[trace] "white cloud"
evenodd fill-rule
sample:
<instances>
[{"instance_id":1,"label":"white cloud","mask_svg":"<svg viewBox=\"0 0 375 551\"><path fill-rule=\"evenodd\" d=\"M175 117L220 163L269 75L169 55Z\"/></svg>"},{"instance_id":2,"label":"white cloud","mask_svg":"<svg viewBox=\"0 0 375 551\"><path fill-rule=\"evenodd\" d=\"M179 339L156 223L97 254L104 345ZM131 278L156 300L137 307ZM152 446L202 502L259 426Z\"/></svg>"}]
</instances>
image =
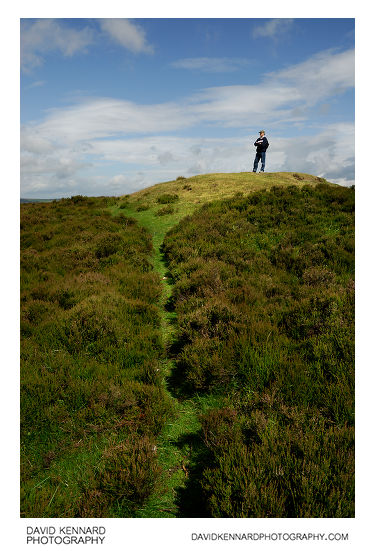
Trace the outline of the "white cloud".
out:
<instances>
[{"instance_id":1,"label":"white cloud","mask_svg":"<svg viewBox=\"0 0 375 551\"><path fill-rule=\"evenodd\" d=\"M343 185L354 185L354 123L349 123L330 124L315 135L272 139L272 146L269 150L269 171L277 170L309 173L326 178L329 181Z\"/></svg>"},{"instance_id":2,"label":"white cloud","mask_svg":"<svg viewBox=\"0 0 375 551\"><path fill-rule=\"evenodd\" d=\"M112 40L134 53L153 53L154 49L152 45L148 44L145 32L140 26L126 19L101 19L100 23L102 30L110 36Z\"/></svg>"},{"instance_id":3,"label":"white cloud","mask_svg":"<svg viewBox=\"0 0 375 551\"><path fill-rule=\"evenodd\" d=\"M39 139L68 143L75 143L89 140L135 134L146 134L176 131L203 124L218 125L224 127L252 127L260 125L277 125L307 120L309 108L333 95L351 88L354 83L354 55L352 51L335 54L326 52L307 61L276 73L267 74L262 82L256 85L246 85L214 87L203 90L191 97L178 101L147 105L138 104L131 101L108 98L88 98L68 107L49 110L44 121L38 124L28 126L25 132L36 134Z\"/></svg>"},{"instance_id":4,"label":"white cloud","mask_svg":"<svg viewBox=\"0 0 375 551\"><path fill-rule=\"evenodd\" d=\"M38 155L32 154L23 154L22 163L22 182L23 196L34 194L44 190L44 196L62 196L62 193L83 193L88 195L113 194L118 195L134 191L161 181L172 180L179 175L190 176L201 173L240 172L251 170L255 153L253 142L256 136L207 139L157 135L141 138L107 140L95 140L91 142L90 155L83 158L72 149L57 148L53 154ZM270 172L280 171L309 173L324 177L329 181L343 185L350 185L354 183L354 125L350 124L331 125L313 136L272 137L272 132L268 134L271 145L267 153L266 170ZM112 175L106 175L103 166L115 167ZM68 185L64 192L64 181Z\"/></svg>"},{"instance_id":5,"label":"white cloud","mask_svg":"<svg viewBox=\"0 0 375 551\"><path fill-rule=\"evenodd\" d=\"M45 81L34 81L34 82L28 85L27 88L28 89L38 88L43 86L45 85Z\"/></svg>"},{"instance_id":6,"label":"white cloud","mask_svg":"<svg viewBox=\"0 0 375 551\"><path fill-rule=\"evenodd\" d=\"M262 83L258 85L238 85L209 88L196 95L190 111L201 120L213 124L219 124L226 127L247 127L262 125L271 121L277 122L296 121L302 118L293 114L293 106L303 99L297 87L270 83Z\"/></svg>"},{"instance_id":7,"label":"white cloud","mask_svg":"<svg viewBox=\"0 0 375 551\"><path fill-rule=\"evenodd\" d=\"M29 132L37 132L39 136L49 140L62 141L66 143L75 143L85 140L90 140L127 134L140 134L171 131L189 126L196 120L193 113L187 113L182 105L173 102L161 104L147 105L141 105L133 102L108 98L95 98L85 100L66 108L50 110L45 120L40 124L28 127Z\"/></svg>"},{"instance_id":8,"label":"white cloud","mask_svg":"<svg viewBox=\"0 0 375 551\"><path fill-rule=\"evenodd\" d=\"M303 62L280 71L266 74L266 81L273 85L277 83L283 86L292 86L298 90L303 100L307 105L311 105L332 95L336 95L354 86L355 68L355 54L354 49L336 53L330 50L322 52Z\"/></svg>"},{"instance_id":9,"label":"white cloud","mask_svg":"<svg viewBox=\"0 0 375 551\"><path fill-rule=\"evenodd\" d=\"M278 40L282 34L289 32L295 20L291 19L283 18L285 19L273 19L265 23L254 28L252 34L253 38L264 37L273 39Z\"/></svg>"},{"instance_id":10,"label":"white cloud","mask_svg":"<svg viewBox=\"0 0 375 551\"><path fill-rule=\"evenodd\" d=\"M99 190L103 190L103 186L106 190L106 194L119 196L127 193L131 193L147 186L149 181L145 175L142 171L139 171L130 175L118 174L114 176L107 180L103 179L97 181L96 184Z\"/></svg>"},{"instance_id":11,"label":"white cloud","mask_svg":"<svg viewBox=\"0 0 375 551\"><path fill-rule=\"evenodd\" d=\"M59 20L43 19L32 22L24 19L21 22L21 67L25 72L29 72L33 69L43 64L45 56L54 51L58 51L64 56L71 56L79 52L86 52L89 45L93 42L94 36L92 29L85 27L79 30L71 28Z\"/></svg>"},{"instance_id":12,"label":"white cloud","mask_svg":"<svg viewBox=\"0 0 375 551\"><path fill-rule=\"evenodd\" d=\"M36 153L43 154L52 151L54 147L52 141L47 137L43 137L39 132L37 127L27 126L21 127L20 144L21 150L30 153Z\"/></svg>"},{"instance_id":13,"label":"white cloud","mask_svg":"<svg viewBox=\"0 0 375 551\"><path fill-rule=\"evenodd\" d=\"M74 28L62 19L46 19L32 20L22 19L21 24L21 67L24 72L29 73L43 64L46 57L52 52L58 52L67 58L79 53L86 53L89 47L100 39L99 32L92 27ZM147 41L145 31L139 26L126 19L101 19L99 22L103 35L130 51L136 53L153 53L153 48Z\"/></svg>"},{"instance_id":14,"label":"white cloud","mask_svg":"<svg viewBox=\"0 0 375 551\"><path fill-rule=\"evenodd\" d=\"M22 154L21 159L21 168L29 174L33 173L42 174L56 174L59 179L64 178L73 174L86 165L86 164L75 159L71 151L67 150L64 155L64 150L59 150L50 155L40 156L35 156L31 154Z\"/></svg>"},{"instance_id":15,"label":"white cloud","mask_svg":"<svg viewBox=\"0 0 375 551\"><path fill-rule=\"evenodd\" d=\"M249 64L249 60L244 58L218 58L203 57L199 58L187 58L178 60L170 64L175 68L214 73L227 72L232 72Z\"/></svg>"},{"instance_id":16,"label":"white cloud","mask_svg":"<svg viewBox=\"0 0 375 551\"><path fill-rule=\"evenodd\" d=\"M256 136L206 139L163 136L154 136L142 139L118 140L114 143L104 140L95 142L95 154L107 161L120 162L129 167L143 165L148 175L148 184L155 183L160 178L168 179L170 173L174 177L179 174L190 175L205 172L238 172L251 170L255 152L253 145ZM309 173L324 177L333 182L340 183L344 182L348 185L354 184L354 124L342 123L329 126L312 136L273 137L271 132L268 136L271 144L267 156L267 169L272 172L279 171ZM161 164L162 155L167 162Z\"/></svg>"}]
</instances>

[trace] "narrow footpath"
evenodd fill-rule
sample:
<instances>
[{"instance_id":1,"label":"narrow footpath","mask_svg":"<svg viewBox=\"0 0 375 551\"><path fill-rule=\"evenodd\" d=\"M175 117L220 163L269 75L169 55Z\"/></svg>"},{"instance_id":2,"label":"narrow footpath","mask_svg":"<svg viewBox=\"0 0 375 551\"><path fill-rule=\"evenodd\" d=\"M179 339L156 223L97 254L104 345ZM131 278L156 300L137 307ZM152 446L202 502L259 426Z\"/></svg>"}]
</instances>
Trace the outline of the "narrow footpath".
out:
<instances>
[{"instance_id":1,"label":"narrow footpath","mask_svg":"<svg viewBox=\"0 0 375 551\"><path fill-rule=\"evenodd\" d=\"M121 210L111 209L114 215L121 213L132 217L152 235L154 252L152 257L152 261L155 272L159 275L162 286L162 293L159 301L162 337L166 355L166 359L161 367L163 371L163 383L165 391L174 403L176 412L174 417L167 423L158 439L157 446L158 461L162 469L160 485L144 505L138 512L137 517L146 518L170 518L195 516L196 508L194 504L196 500L194 496L194 467L199 464L199 455L200 441L199 432L200 428L199 415L210 405L204 397L196 396L178 400L169 387L168 380L175 365L174 361L169 352L170 345L174 340L176 316L174 311L167 310L166 305L172 293L173 284L168 275L168 269L163 255L160 250L166 233L177 221L168 223L166 219L156 221L154 216L150 217L149 212L139 212L134 209L130 208Z\"/></svg>"},{"instance_id":2,"label":"narrow footpath","mask_svg":"<svg viewBox=\"0 0 375 551\"><path fill-rule=\"evenodd\" d=\"M136 219L152 236L154 253L151 260L155 271L159 276L162 284L162 292L159 302L162 337L167 359L162 364L164 389L174 403L176 412L174 417L167 423L157 441L157 454L162 473L159 487L138 512L137 517L148 518L204 517L200 488L197 482L201 472L203 446L199 432L201 427L199 416L211 407L220 407L221 400L212 395L203 395L197 394L187 397L176 397L168 381L175 367L175 363L169 347L174 341L176 326L176 313L165 308L173 290L173 282L168 276L168 268L161 250L165 235L183 216L171 218L163 217L156 218L151 211L139 211L129 205L128 208L111 208L113 216L122 213Z\"/></svg>"},{"instance_id":3,"label":"narrow footpath","mask_svg":"<svg viewBox=\"0 0 375 551\"><path fill-rule=\"evenodd\" d=\"M173 285L168 275L168 271L163 255L160 250L165 234L153 235L154 247L154 268L161 278L162 286L162 292L160 303L161 326L164 346L167 353L163 368L163 382L165 386L165 390L173 399L176 409L176 417L167 424L159 438L157 446L158 459L163 471L161 483L162 491L156 491L139 513L140 517L148 518L153 517L175 517L184 516L179 505L179 492L183 490L189 478L192 452L191 442L195 439L200 427L198 415L201 411L199 405L196 400L190 399L179 401L173 395L168 387L168 379L175 367L173 358L168 357L168 351L174 337L176 316L175 312L167 310L166 306L172 293Z\"/></svg>"}]
</instances>

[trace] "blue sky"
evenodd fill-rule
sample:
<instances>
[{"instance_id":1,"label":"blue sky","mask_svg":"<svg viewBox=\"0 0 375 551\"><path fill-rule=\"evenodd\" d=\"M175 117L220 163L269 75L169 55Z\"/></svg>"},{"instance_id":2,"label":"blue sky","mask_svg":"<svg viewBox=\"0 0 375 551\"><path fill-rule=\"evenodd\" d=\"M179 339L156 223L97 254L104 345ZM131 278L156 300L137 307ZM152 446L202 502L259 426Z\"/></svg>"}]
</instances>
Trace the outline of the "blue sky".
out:
<instances>
[{"instance_id":1,"label":"blue sky","mask_svg":"<svg viewBox=\"0 0 375 551\"><path fill-rule=\"evenodd\" d=\"M120 195L181 176L217 172L238 172L251 170L255 149L253 145L259 130L264 128L271 145L267 154L266 171L297 171L319 175L342 185L354 184L354 19L290 19L202 19L88 19L21 19L21 196L48 198L75 195Z\"/></svg>"}]
</instances>

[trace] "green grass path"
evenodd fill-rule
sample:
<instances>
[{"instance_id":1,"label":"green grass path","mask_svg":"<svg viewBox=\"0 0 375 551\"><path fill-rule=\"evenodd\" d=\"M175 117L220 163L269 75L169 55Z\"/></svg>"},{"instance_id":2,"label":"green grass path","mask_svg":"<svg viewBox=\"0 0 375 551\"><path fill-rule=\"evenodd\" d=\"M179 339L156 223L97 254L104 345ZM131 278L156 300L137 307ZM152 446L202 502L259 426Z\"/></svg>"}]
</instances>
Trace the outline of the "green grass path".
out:
<instances>
[{"instance_id":1,"label":"green grass path","mask_svg":"<svg viewBox=\"0 0 375 551\"><path fill-rule=\"evenodd\" d=\"M163 470L161 483L158 489L138 512L137 516L144 518L172 518L182 516L179 509L177 495L179 490L183 490L189 477L189 471L195 458L188 440L199 432L200 426L198 416L211 406L216 405L217 400L212 396L201 397L197 395L191 398L179 400L173 396L168 388L167 380L174 366L174 360L168 357L163 366L165 389L175 402L176 410L176 417L169 422L165 427L159 438L157 447L159 462ZM160 276L162 284L162 295L159 304L160 308L161 324L164 345L167 350L173 340L174 330L175 312L166 311L165 305L172 292L173 287L171 281L167 276L168 271L160 249L167 231L177 223L186 214L186 210L160 217L155 216L156 208L138 212L134 205L128 205L126 209L115 206L110 209L113 215L123 214L135 218L139 224L151 233L154 247L152 259L155 272Z\"/></svg>"}]
</instances>

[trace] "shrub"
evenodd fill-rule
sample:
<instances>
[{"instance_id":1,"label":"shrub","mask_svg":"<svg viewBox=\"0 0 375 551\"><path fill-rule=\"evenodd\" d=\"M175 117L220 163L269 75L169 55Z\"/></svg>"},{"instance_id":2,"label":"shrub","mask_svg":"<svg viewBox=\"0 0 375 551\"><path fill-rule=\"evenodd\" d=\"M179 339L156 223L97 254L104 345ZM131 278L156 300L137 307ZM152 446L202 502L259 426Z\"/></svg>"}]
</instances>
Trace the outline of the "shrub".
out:
<instances>
[{"instance_id":1,"label":"shrub","mask_svg":"<svg viewBox=\"0 0 375 551\"><path fill-rule=\"evenodd\" d=\"M151 494L155 488L161 473L160 467L157 462L155 441L145 436L137 440L128 440L120 444L108 446L103 453L103 458L98 475L98 489L106 494L111 501L126 502L134 509L136 505L142 504Z\"/></svg>"},{"instance_id":2,"label":"shrub","mask_svg":"<svg viewBox=\"0 0 375 551\"><path fill-rule=\"evenodd\" d=\"M162 216L169 215L174 213L174 209L170 206L166 206L158 210L155 214L157 216Z\"/></svg>"},{"instance_id":3,"label":"shrub","mask_svg":"<svg viewBox=\"0 0 375 551\"><path fill-rule=\"evenodd\" d=\"M142 212L147 210L151 207L149 205L145 204L140 204L142 205L138 205L136 209L137 212Z\"/></svg>"},{"instance_id":4,"label":"shrub","mask_svg":"<svg viewBox=\"0 0 375 551\"><path fill-rule=\"evenodd\" d=\"M86 203L88 201L88 197L86 196L78 195L74 195L76 196L71 196L70 201L74 204Z\"/></svg>"},{"instance_id":5,"label":"shrub","mask_svg":"<svg viewBox=\"0 0 375 551\"><path fill-rule=\"evenodd\" d=\"M177 194L170 194L166 193L161 195L157 198L157 203L162 204L168 204L177 202L179 198Z\"/></svg>"},{"instance_id":6,"label":"shrub","mask_svg":"<svg viewBox=\"0 0 375 551\"><path fill-rule=\"evenodd\" d=\"M101 237L96 247L95 254L97 258L105 258L117 252L122 248L123 242L120 236L115 234L108 234Z\"/></svg>"},{"instance_id":7,"label":"shrub","mask_svg":"<svg viewBox=\"0 0 375 551\"><path fill-rule=\"evenodd\" d=\"M293 415L287 424L257 411L253 415L251 433L256 435L250 441L245 419L234 413L234 431L225 418L217 417L215 425L207 418L203 421L204 435L211 428L207 443L212 453L201 479L201 487L210 515L214 517L274 517L310 518L349 517L354 513L352 504L354 495L353 478L353 429L331 427L320 420L307 421Z\"/></svg>"},{"instance_id":8,"label":"shrub","mask_svg":"<svg viewBox=\"0 0 375 551\"><path fill-rule=\"evenodd\" d=\"M137 224L136 220L134 218L125 216L122 212L116 220L117 223L124 227L128 227L133 226Z\"/></svg>"}]
</instances>

